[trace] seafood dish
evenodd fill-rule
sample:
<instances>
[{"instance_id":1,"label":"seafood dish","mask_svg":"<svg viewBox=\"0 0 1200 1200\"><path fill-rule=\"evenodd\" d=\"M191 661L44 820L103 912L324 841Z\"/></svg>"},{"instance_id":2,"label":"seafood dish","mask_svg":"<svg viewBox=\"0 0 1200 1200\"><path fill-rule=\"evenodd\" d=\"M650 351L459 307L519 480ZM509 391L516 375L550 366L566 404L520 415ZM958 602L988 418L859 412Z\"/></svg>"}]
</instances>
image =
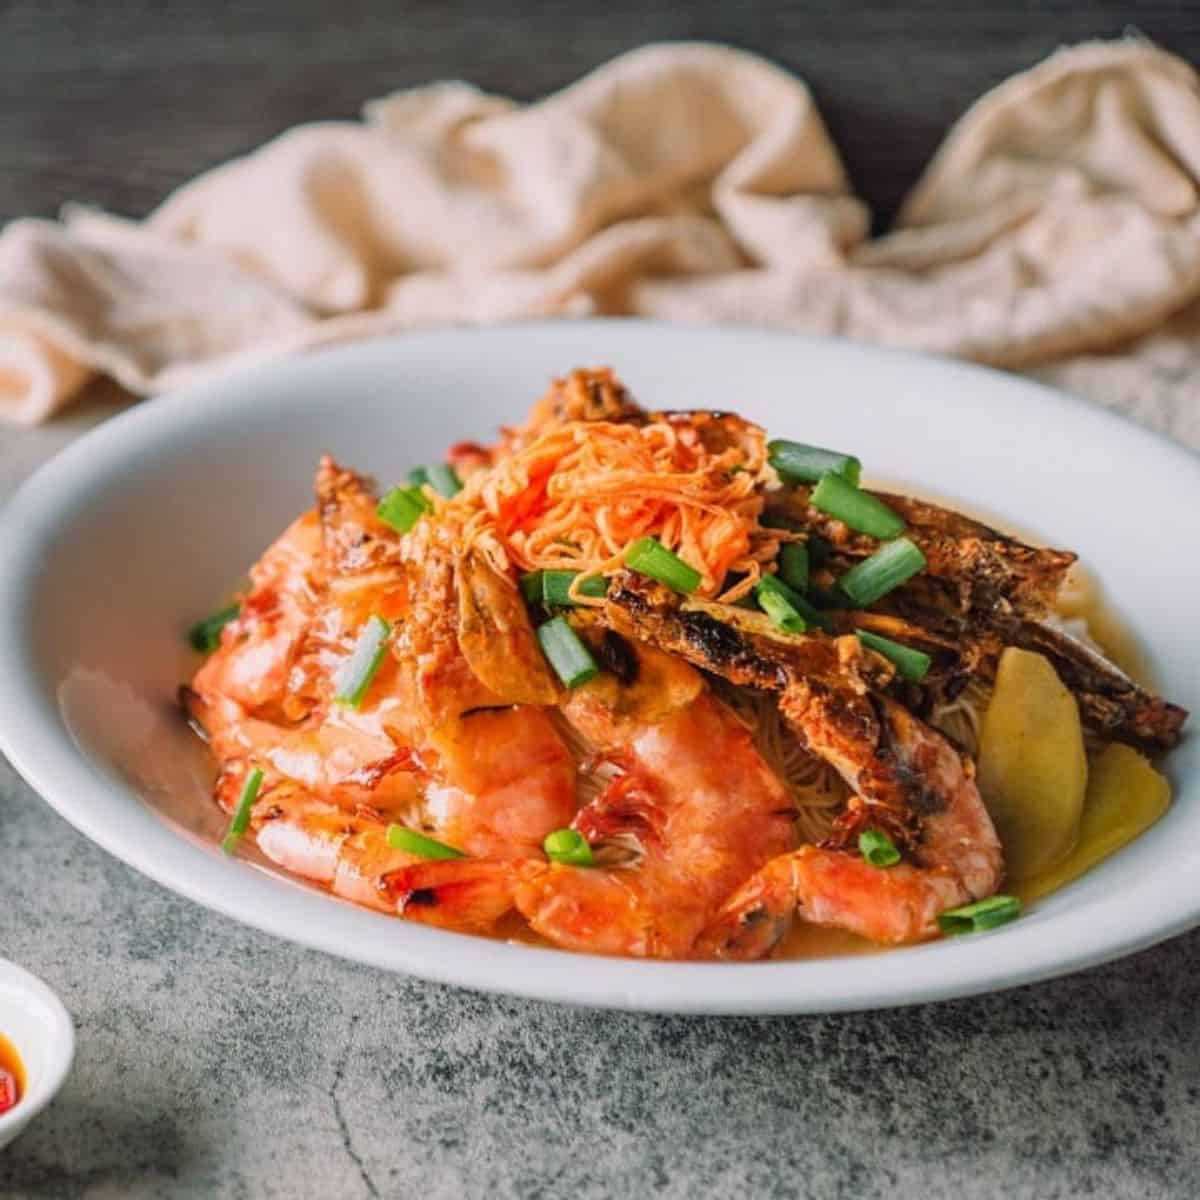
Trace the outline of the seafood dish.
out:
<instances>
[{"instance_id":1,"label":"seafood dish","mask_svg":"<svg viewBox=\"0 0 1200 1200\"><path fill-rule=\"evenodd\" d=\"M1180 741L1187 712L1156 694L1123 649L1073 552L1033 545L927 499L865 487L855 455L779 438L733 412L643 409L609 369L578 369L555 381L526 418L489 446L464 441L387 490L327 456L317 465L314 502L264 551L235 600L189 632L203 660L179 699L216 762L215 802L228 814L227 853L253 854L350 902L417 923L589 953L670 959L752 960L785 954L797 928L827 928L867 946L895 946L999 928L1145 831L1170 805L1170 786L1157 761Z\"/></svg>"}]
</instances>

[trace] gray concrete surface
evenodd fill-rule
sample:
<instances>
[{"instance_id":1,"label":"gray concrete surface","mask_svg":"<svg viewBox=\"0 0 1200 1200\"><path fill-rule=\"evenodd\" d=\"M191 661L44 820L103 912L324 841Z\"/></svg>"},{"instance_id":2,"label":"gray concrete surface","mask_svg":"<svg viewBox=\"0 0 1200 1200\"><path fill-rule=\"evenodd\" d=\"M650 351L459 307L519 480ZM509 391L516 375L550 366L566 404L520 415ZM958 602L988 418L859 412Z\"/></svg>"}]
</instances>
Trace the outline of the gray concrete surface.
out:
<instances>
[{"instance_id":1,"label":"gray concrete surface","mask_svg":"<svg viewBox=\"0 0 1200 1200\"><path fill-rule=\"evenodd\" d=\"M679 1019L600 1013L483 996L382 974L278 942L176 897L104 854L58 818L0 758L0 952L40 974L60 992L78 1023L76 1068L56 1103L0 1157L0 1200L23 1198L420 1198L787 1197L950 1200L1195 1197L1200 1166L1200 1026L1196 1012L1200 932L1077 977L986 998L883 1013L796 1019ZM0 498L40 458L113 409L113 396L102 394L69 418L28 435L0 432Z\"/></svg>"}]
</instances>

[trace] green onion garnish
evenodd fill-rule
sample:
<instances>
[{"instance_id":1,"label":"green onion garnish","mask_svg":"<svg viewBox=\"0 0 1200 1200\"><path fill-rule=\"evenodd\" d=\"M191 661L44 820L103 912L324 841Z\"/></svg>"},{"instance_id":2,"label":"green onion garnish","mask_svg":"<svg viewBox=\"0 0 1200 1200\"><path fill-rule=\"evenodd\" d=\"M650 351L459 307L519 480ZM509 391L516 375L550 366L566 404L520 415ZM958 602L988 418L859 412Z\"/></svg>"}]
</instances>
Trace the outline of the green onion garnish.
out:
<instances>
[{"instance_id":1,"label":"green onion garnish","mask_svg":"<svg viewBox=\"0 0 1200 1200\"><path fill-rule=\"evenodd\" d=\"M359 707L386 654L386 643L391 631L391 624L377 615L372 615L363 627L353 651L339 669L335 677L335 700L355 708Z\"/></svg>"},{"instance_id":2,"label":"green onion garnish","mask_svg":"<svg viewBox=\"0 0 1200 1200\"><path fill-rule=\"evenodd\" d=\"M852 486L858 486L861 470L861 462L856 457L830 450L785 440L772 440L768 445L769 461L786 483L815 483L826 473L835 473L843 478Z\"/></svg>"},{"instance_id":3,"label":"green onion garnish","mask_svg":"<svg viewBox=\"0 0 1200 1200\"><path fill-rule=\"evenodd\" d=\"M659 581L676 591L683 593L692 593L702 581L701 574L652 537L643 537L630 545L626 552L625 561L629 568Z\"/></svg>"},{"instance_id":4,"label":"green onion garnish","mask_svg":"<svg viewBox=\"0 0 1200 1200\"><path fill-rule=\"evenodd\" d=\"M519 581L520 590L526 602L530 604L538 604L542 602L544 593L543 582L544 571L538 570L521 575Z\"/></svg>"},{"instance_id":5,"label":"green onion garnish","mask_svg":"<svg viewBox=\"0 0 1200 1200\"><path fill-rule=\"evenodd\" d=\"M907 538L900 538L886 544L868 558L858 563L839 578L837 584L840 591L859 607L868 606L925 568L926 560L921 550Z\"/></svg>"},{"instance_id":6,"label":"green onion garnish","mask_svg":"<svg viewBox=\"0 0 1200 1200\"><path fill-rule=\"evenodd\" d=\"M232 853L249 826L251 809L256 799L263 780L263 771L255 767L246 778L228 830L222 842L222 849L227 853Z\"/></svg>"},{"instance_id":7,"label":"green onion garnish","mask_svg":"<svg viewBox=\"0 0 1200 1200\"><path fill-rule=\"evenodd\" d=\"M1013 920L1020 915L1021 904L1017 896L995 895L986 899L947 911L939 915L938 922L941 931L948 935L982 932Z\"/></svg>"},{"instance_id":8,"label":"green onion garnish","mask_svg":"<svg viewBox=\"0 0 1200 1200\"><path fill-rule=\"evenodd\" d=\"M543 843L543 848L548 858L555 862L577 866L593 866L594 858L590 845L584 836L576 830L565 828L554 831L547 835Z\"/></svg>"},{"instance_id":9,"label":"green onion garnish","mask_svg":"<svg viewBox=\"0 0 1200 1200\"><path fill-rule=\"evenodd\" d=\"M891 539L904 532L905 521L884 503L867 492L862 491L838 474L827 471L821 478L810 497L810 503L819 510L840 520L853 529L881 539Z\"/></svg>"},{"instance_id":10,"label":"green onion garnish","mask_svg":"<svg viewBox=\"0 0 1200 1200\"><path fill-rule=\"evenodd\" d=\"M579 573L565 570L547 570L542 573L542 590L541 601L548 606L573 606L577 603L569 595L571 586ZM586 577L580 585L579 591L588 597L601 598L606 595L608 586L606 577L598 575L591 575Z\"/></svg>"},{"instance_id":11,"label":"green onion garnish","mask_svg":"<svg viewBox=\"0 0 1200 1200\"><path fill-rule=\"evenodd\" d=\"M821 629L830 633L833 628L832 622L800 593L790 588L776 576L763 576L756 586L755 593L761 605L760 587L765 584L767 590L783 596L791 607L803 620L807 626ZM763 604L764 611L768 611Z\"/></svg>"},{"instance_id":12,"label":"green onion garnish","mask_svg":"<svg viewBox=\"0 0 1200 1200\"><path fill-rule=\"evenodd\" d=\"M572 689L597 676L599 667L590 651L563 617L558 616L543 624L537 630L537 636L543 652L565 686Z\"/></svg>"},{"instance_id":13,"label":"green onion garnish","mask_svg":"<svg viewBox=\"0 0 1200 1200\"><path fill-rule=\"evenodd\" d=\"M794 593L772 576L763 576L755 586L755 594L759 604L776 626L790 633L801 634L807 631L807 623L793 602Z\"/></svg>"},{"instance_id":14,"label":"green onion garnish","mask_svg":"<svg viewBox=\"0 0 1200 1200\"><path fill-rule=\"evenodd\" d=\"M431 503L421 492L419 487L394 487L379 504L376 511L379 518L398 532L406 533L413 527L423 514L431 509Z\"/></svg>"},{"instance_id":15,"label":"green onion garnish","mask_svg":"<svg viewBox=\"0 0 1200 1200\"><path fill-rule=\"evenodd\" d=\"M187 633L187 641L193 649L202 653L211 653L219 647L221 632L225 626L239 614L239 605L233 604L194 624Z\"/></svg>"},{"instance_id":16,"label":"green onion garnish","mask_svg":"<svg viewBox=\"0 0 1200 1200\"><path fill-rule=\"evenodd\" d=\"M439 494L448 499L453 497L462 488L462 484L456 471L450 464L440 463L426 468L428 482Z\"/></svg>"},{"instance_id":17,"label":"green onion garnish","mask_svg":"<svg viewBox=\"0 0 1200 1200\"><path fill-rule=\"evenodd\" d=\"M893 663L902 677L913 682L920 682L929 670L932 663L931 657L922 651L909 647L868 631L858 630L858 635L861 642Z\"/></svg>"},{"instance_id":18,"label":"green onion garnish","mask_svg":"<svg viewBox=\"0 0 1200 1200\"><path fill-rule=\"evenodd\" d=\"M423 466L419 466L412 469L408 472L407 479L410 486L418 489L430 482L430 480L427 468Z\"/></svg>"},{"instance_id":19,"label":"green onion garnish","mask_svg":"<svg viewBox=\"0 0 1200 1200\"><path fill-rule=\"evenodd\" d=\"M879 830L869 829L861 833L858 840L858 847L864 859L875 867L884 868L892 866L899 862L901 857L900 853L888 835Z\"/></svg>"},{"instance_id":20,"label":"green onion garnish","mask_svg":"<svg viewBox=\"0 0 1200 1200\"><path fill-rule=\"evenodd\" d=\"M807 546L803 543L787 543L779 550L778 563L779 577L790 587L802 593L807 589L809 581L809 559Z\"/></svg>"},{"instance_id":21,"label":"green onion garnish","mask_svg":"<svg viewBox=\"0 0 1200 1200\"><path fill-rule=\"evenodd\" d=\"M399 824L389 824L385 837L390 848L401 850L428 859L442 860L464 858L465 854L457 849L425 836Z\"/></svg>"}]
</instances>

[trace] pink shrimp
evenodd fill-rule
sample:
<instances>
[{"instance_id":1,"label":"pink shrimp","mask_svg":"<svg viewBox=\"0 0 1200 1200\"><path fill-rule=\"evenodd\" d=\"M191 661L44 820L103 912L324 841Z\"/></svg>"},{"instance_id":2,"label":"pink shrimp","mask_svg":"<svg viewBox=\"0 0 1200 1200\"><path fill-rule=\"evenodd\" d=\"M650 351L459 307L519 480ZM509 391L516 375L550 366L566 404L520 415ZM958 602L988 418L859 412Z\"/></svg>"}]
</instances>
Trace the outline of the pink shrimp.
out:
<instances>
[{"instance_id":1,"label":"pink shrimp","mask_svg":"<svg viewBox=\"0 0 1200 1200\"><path fill-rule=\"evenodd\" d=\"M516 904L533 930L560 946L592 952L667 958L687 957L695 939L730 891L756 869L794 844L794 809L784 788L762 760L743 725L709 693L697 674L684 664L651 650L638 650L643 683L620 689L610 676L579 689L562 710L570 725L620 769L618 776L577 815L574 825L595 847L602 864L607 846L636 852L633 865L582 867L540 862L524 863L516 890Z\"/></svg>"},{"instance_id":2,"label":"pink shrimp","mask_svg":"<svg viewBox=\"0 0 1200 1200\"><path fill-rule=\"evenodd\" d=\"M253 588L243 603L243 616L185 693L186 705L226 768L216 794L228 810L250 765L263 769L268 779L253 828L262 853L287 870L322 883L346 898L434 923L478 929L511 906L511 888L492 888L499 869L482 864L537 853L546 834L569 823L575 812L576 765L547 710L518 703L502 690L511 677L553 700L557 692L540 657L530 671L532 635L523 606L498 596L481 563L458 564L438 545L424 547L419 571L407 560L397 535L376 516L376 503L363 480L325 458L317 475L318 517L299 521L252 571ZM431 865L386 845L386 822L395 820L476 857L458 868L452 903L413 903L385 881L403 868L414 881ZM334 680L367 618L380 613L398 629L390 650L358 708L334 702ZM475 901L462 909L472 891L462 880L474 871L482 881ZM434 895L416 883L410 890L421 897ZM299 687L304 702L288 704ZM440 885L449 869L434 871Z\"/></svg>"},{"instance_id":3,"label":"pink shrimp","mask_svg":"<svg viewBox=\"0 0 1200 1200\"><path fill-rule=\"evenodd\" d=\"M847 842L852 831L905 818L906 807L917 825L908 860L888 868L877 868L851 849L808 845L771 861L732 895L700 938L696 949L705 956L749 960L766 954L787 931L794 914L811 923L842 928L881 943L915 942L938 934L937 916L948 909L995 893L1003 871L1001 845L974 781L974 768L940 735L888 698L863 698L863 706L877 710L877 738L869 737L873 722L860 710L858 737L844 738L846 722L832 717L826 700L797 689L784 695L780 708L805 738L810 749L833 765L857 793L844 819L841 842Z\"/></svg>"}]
</instances>

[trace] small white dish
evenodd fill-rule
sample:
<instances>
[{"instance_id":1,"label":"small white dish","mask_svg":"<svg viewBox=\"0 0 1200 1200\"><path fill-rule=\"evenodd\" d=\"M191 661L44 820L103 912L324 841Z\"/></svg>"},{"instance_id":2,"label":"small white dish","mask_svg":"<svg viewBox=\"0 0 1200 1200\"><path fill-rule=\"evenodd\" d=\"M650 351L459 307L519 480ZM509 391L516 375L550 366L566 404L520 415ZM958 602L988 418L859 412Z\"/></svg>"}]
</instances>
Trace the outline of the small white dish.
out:
<instances>
[{"instance_id":1,"label":"small white dish","mask_svg":"<svg viewBox=\"0 0 1200 1200\"><path fill-rule=\"evenodd\" d=\"M70 446L17 492L0 521L0 745L18 770L63 816L100 845L169 888L281 937L380 967L456 984L559 1001L666 1012L781 1013L859 1009L963 996L1034 981L1113 959L1185 930L1200 921L1200 739L1193 733L1167 761L1176 801L1162 820L1133 844L1014 923L989 933L862 957L733 964L632 961L571 954L448 933L356 908L242 856L232 860L218 849L223 819L211 799L212 764L177 712L176 691L198 665L182 637L190 622L220 605L245 569L310 500L314 465L323 450L389 484L415 463L437 461L451 442L486 439L526 410L552 377L577 365L612 364L645 404L658 408L735 408L780 435L854 451L872 474L907 481L1075 549L1099 575L1114 606L1132 621L1166 695L1200 711L1200 641L1195 628L1200 587L1200 459L1124 420L1020 378L957 363L843 342L744 330L596 320L448 331L364 343L256 369L132 409Z\"/></svg>"},{"instance_id":2,"label":"small white dish","mask_svg":"<svg viewBox=\"0 0 1200 1200\"><path fill-rule=\"evenodd\" d=\"M6 1146L24 1130L52 1100L64 1082L73 1061L75 1041L73 1024L67 1010L52 990L37 977L8 960L0 959L0 1031L12 1044L21 1060L25 1075L25 1091L16 1106L0 1117L0 1148Z\"/></svg>"}]
</instances>

